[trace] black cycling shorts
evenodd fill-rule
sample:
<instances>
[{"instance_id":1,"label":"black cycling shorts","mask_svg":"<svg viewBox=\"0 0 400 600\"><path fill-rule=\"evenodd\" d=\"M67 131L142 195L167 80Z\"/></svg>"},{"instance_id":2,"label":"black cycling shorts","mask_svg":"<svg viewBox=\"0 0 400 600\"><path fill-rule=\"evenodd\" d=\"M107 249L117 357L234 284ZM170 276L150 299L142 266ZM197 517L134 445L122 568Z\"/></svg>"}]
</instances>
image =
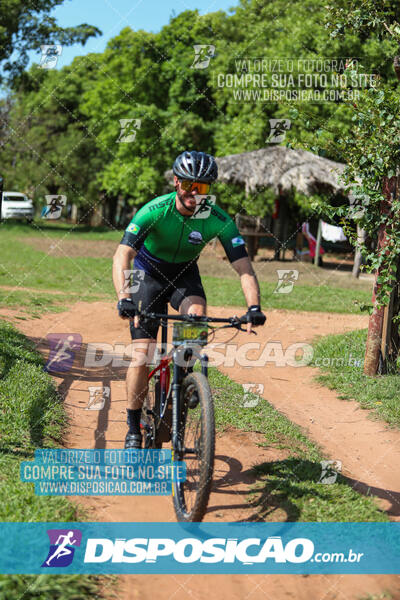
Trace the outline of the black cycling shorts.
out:
<instances>
[{"instance_id":1,"label":"black cycling shorts","mask_svg":"<svg viewBox=\"0 0 400 600\"><path fill-rule=\"evenodd\" d=\"M165 313L168 301L174 309L178 311L181 304L186 297L193 296L200 296L206 300L206 296L203 288L197 263L193 263L180 274L168 281L161 281L136 268L134 272L134 278L135 282L132 290L131 297L137 308L141 311L160 313ZM154 322L147 320L140 320L139 327L135 328L132 320L130 323L130 330L132 339L156 339L159 326L159 322Z\"/></svg>"}]
</instances>

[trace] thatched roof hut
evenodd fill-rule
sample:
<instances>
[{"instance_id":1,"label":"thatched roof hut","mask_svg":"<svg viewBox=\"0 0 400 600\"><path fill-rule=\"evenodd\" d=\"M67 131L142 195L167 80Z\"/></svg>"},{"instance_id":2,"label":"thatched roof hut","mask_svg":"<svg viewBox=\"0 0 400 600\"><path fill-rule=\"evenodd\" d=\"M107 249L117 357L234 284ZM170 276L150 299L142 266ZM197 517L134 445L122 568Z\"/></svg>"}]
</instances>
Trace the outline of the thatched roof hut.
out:
<instances>
[{"instance_id":1,"label":"thatched roof hut","mask_svg":"<svg viewBox=\"0 0 400 600\"><path fill-rule=\"evenodd\" d=\"M245 153L230 155L216 159L219 171L218 182L244 185L246 193L253 192L260 188L267 187L272 188L278 193L280 187L283 192L289 192L292 187L307 195L319 193L346 193L344 184L338 179L346 165L316 155L310 152L302 150L295 150L281 146L272 145L268 147ZM168 181L172 182L172 169L164 173Z\"/></svg>"}]
</instances>

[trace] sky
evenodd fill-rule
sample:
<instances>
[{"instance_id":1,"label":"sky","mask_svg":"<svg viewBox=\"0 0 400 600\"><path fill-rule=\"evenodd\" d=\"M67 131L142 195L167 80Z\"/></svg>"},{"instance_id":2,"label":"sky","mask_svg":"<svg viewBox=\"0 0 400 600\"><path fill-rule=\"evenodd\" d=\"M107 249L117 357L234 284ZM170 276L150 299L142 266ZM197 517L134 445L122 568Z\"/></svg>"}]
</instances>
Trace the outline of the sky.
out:
<instances>
[{"instance_id":1,"label":"sky","mask_svg":"<svg viewBox=\"0 0 400 600\"><path fill-rule=\"evenodd\" d=\"M226 11L238 4L238 0L84 0L65 0L63 4L54 9L51 14L57 19L59 25L65 27L86 23L97 26L102 32L102 36L89 39L85 46L79 44L63 48L56 67L61 68L71 63L74 57L92 52L102 52L111 38L116 36L124 27L129 26L135 30L142 29L152 32L157 32L168 23L174 11L178 14L186 10L199 9L200 14L222 10ZM30 54L31 61L40 62L40 52Z\"/></svg>"}]
</instances>

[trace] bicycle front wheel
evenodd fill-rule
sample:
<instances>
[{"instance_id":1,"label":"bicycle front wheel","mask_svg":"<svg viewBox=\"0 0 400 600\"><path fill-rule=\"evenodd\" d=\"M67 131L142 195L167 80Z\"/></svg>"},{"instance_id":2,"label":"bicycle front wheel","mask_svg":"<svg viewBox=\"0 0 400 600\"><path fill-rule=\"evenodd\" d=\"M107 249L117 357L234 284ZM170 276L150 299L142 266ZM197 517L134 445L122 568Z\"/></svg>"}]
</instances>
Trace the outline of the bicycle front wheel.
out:
<instances>
[{"instance_id":1,"label":"bicycle front wheel","mask_svg":"<svg viewBox=\"0 0 400 600\"><path fill-rule=\"evenodd\" d=\"M185 377L182 383L181 394L180 435L183 449L179 456L175 453L174 460L184 460L186 464L186 480L182 482L174 482L173 496L174 508L179 521L200 522L206 511L211 489L214 463L215 447L215 425L213 399L207 378L202 373L192 373Z\"/></svg>"}]
</instances>

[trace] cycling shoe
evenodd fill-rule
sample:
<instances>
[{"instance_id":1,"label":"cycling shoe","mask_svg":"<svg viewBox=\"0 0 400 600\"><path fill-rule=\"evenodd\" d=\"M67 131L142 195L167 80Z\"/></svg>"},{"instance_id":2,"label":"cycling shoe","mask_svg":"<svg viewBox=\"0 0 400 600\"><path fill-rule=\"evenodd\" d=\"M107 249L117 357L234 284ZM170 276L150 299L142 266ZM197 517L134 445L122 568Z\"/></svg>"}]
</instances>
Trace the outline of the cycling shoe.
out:
<instances>
[{"instance_id":1,"label":"cycling shoe","mask_svg":"<svg viewBox=\"0 0 400 600\"><path fill-rule=\"evenodd\" d=\"M140 449L142 446L142 437L141 433L135 434L128 432L126 435L124 448L127 449Z\"/></svg>"}]
</instances>

